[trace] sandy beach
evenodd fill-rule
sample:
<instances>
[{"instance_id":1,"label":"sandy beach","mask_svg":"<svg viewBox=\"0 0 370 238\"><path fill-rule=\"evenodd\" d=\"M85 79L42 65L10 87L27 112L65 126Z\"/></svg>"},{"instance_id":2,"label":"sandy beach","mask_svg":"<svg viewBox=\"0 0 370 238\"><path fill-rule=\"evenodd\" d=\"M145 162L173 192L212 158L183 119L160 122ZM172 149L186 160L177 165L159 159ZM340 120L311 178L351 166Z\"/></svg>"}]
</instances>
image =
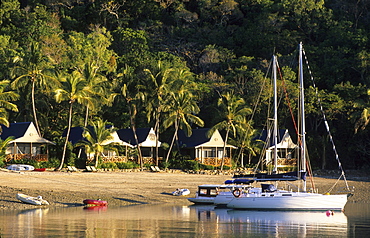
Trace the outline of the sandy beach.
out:
<instances>
[{"instance_id":1,"label":"sandy beach","mask_svg":"<svg viewBox=\"0 0 370 238\"><path fill-rule=\"evenodd\" d=\"M189 174L181 172L119 172L56 172L52 171L40 172L10 172L6 170L0 170L0 186L1 190L0 203L0 209L26 209L33 205L25 204L16 199L16 193L22 193L33 196L41 195L45 199L54 207L81 206L84 199L98 199L107 200L110 206L123 206L143 204L161 204L190 205L186 198L194 196L198 185L203 184L221 184L226 180L230 179L231 175L221 175ZM370 182L369 178L360 176L358 172L346 174L347 181L349 186L355 186L355 191L354 196L350 197L348 202L365 203L370 202L368 198L370 194L369 189ZM314 176L315 183L320 192L325 192L337 181L337 177L330 175ZM177 188L188 188L192 193L187 196L172 196L172 192ZM345 183L341 180L336 187L344 187Z\"/></svg>"}]
</instances>

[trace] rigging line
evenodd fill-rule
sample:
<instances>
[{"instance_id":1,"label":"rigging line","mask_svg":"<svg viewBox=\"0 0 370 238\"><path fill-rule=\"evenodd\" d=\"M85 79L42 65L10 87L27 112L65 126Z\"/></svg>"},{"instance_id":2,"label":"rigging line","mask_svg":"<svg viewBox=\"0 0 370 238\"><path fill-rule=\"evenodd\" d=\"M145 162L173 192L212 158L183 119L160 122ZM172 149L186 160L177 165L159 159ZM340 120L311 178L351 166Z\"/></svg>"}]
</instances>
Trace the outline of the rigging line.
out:
<instances>
[{"instance_id":1,"label":"rigging line","mask_svg":"<svg viewBox=\"0 0 370 238\"><path fill-rule=\"evenodd\" d=\"M253 119L258 107L257 107L259 103L263 90L264 90L268 73L270 70L272 62L271 64L271 61L267 70L264 78L266 79L264 80L259 93L256 101L253 108L251 116L249 120L251 123L252 119ZM246 134L245 132L244 140L246 139L249 133L249 131L251 127L248 127ZM238 159L238 161L241 155L242 151L242 150L239 151ZM258 168L258 166L256 166L255 171L256 172Z\"/></svg>"},{"instance_id":2,"label":"rigging line","mask_svg":"<svg viewBox=\"0 0 370 238\"><path fill-rule=\"evenodd\" d=\"M289 95L286 89L285 81L283 75L282 77L282 72L280 67L277 65L277 69L279 74L279 76L282 82L282 86L285 94L285 96L288 106L291 116L293 123L294 128L297 136L297 140L299 145L302 146L302 142L300 137L299 135L298 128L293 111L289 100ZM310 169L309 168L308 170L309 176L312 188L315 190L315 185L313 179L312 173ZM278 62L276 63L278 64ZM308 167L310 168L310 166ZM309 164L309 161L308 162Z\"/></svg>"},{"instance_id":3,"label":"rigging line","mask_svg":"<svg viewBox=\"0 0 370 238\"><path fill-rule=\"evenodd\" d=\"M315 89L315 93L318 101L319 106L323 116L324 122L327 132L329 136L330 141L332 144L333 150L335 154L335 157L337 161L346 185L347 189L350 190L347 182L346 177L343 170L342 165L339 159L339 155L338 155L334 141L331 133L330 130L328 122L322 106L321 100L319 96L317 87L316 86L312 72L309 66L307 57L305 53L304 49L302 49L304 57L310 76L312 82Z\"/></svg>"}]
</instances>

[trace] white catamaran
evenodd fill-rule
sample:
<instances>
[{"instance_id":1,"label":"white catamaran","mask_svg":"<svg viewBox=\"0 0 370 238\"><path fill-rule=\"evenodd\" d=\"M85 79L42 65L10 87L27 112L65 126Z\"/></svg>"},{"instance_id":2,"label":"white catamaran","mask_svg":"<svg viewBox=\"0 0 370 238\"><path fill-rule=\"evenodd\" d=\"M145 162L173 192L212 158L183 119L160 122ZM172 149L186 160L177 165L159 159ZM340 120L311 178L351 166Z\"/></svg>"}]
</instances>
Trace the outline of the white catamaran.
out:
<instances>
[{"instance_id":1,"label":"white catamaran","mask_svg":"<svg viewBox=\"0 0 370 238\"><path fill-rule=\"evenodd\" d=\"M262 184L262 189L258 190L252 189L234 193L234 197L227 205L228 208L239 209L254 209L277 210L343 210L347 202L348 194L323 194L306 191L306 152L305 148L306 144L305 133L304 95L303 80L303 48L301 43L299 46L299 73L300 95L300 129L298 142L300 149L300 167L296 173L292 173L278 174L276 165L278 156L276 147L277 143L277 108L276 77L277 65L276 56L273 57L273 69L274 91L274 116L273 120L274 126L273 135L273 139L275 146L273 157L275 166L272 174L257 174L253 175L255 181L259 182L276 181L283 181L302 180L303 184L301 189L297 191L283 190L279 190L272 184ZM341 174L344 176L343 169ZM347 184L348 191L350 190Z\"/></svg>"}]
</instances>

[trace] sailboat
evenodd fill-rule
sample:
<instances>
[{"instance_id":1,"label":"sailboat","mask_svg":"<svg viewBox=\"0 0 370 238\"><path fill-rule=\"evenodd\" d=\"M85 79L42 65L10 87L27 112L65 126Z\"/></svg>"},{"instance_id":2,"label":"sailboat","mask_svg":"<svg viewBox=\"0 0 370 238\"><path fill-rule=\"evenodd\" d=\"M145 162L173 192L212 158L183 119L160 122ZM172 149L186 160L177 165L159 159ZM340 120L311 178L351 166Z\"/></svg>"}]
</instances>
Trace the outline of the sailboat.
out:
<instances>
[{"instance_id":1,"label":"sailboat","mask_svg":"<svg viewBox=\"0 0 370 238\"><path fill-rule=\"evenodd\" d=\"M253 179L258 182L275 181L287 181L302 180L302 189L297 191L283 190L279 190L272 184L261 184L263 189L257 190L246 190L238 193L234 193L235 197L227 205L228 208L237 209L255 209L278 210L339 210L343 210L347 202L348 194L323 194L306 191L306 151L304 101L303 74L303 47L301 42L299 45L299 73L300 95L300 126L299 141L300 167L298 171L294 173L290 173L278 174L276 165L278 156L276 147L277 143L277 107L276 84L276 70L277 65L276 56L273 56L273 69L274 91L274 115L273 122L274 126L273 135L273 141L275 145L274 154L274 169L272 174L258 174L252 175Z\"/></svg>"}]
</instances>

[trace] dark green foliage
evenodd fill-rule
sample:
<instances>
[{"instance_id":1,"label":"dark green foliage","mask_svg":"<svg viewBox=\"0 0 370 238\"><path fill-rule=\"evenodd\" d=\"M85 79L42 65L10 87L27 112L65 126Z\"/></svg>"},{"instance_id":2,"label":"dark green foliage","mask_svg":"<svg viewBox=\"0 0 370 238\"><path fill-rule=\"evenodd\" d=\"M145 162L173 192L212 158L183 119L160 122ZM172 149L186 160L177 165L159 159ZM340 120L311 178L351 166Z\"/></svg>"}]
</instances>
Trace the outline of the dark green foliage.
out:
<instances>
[{"instance_id":1,"label":"dark green foliage","mask_svg":"<svg viewBox=\"0 0 370 238\"><path fill-rule=\"evenodd\" d=\"M139 127L154 127L156 121L163 123L168 115L160 111L154 111L161 105L171 106L168 97L174 90L174 82L182 81L174 77L165 86L159 100L152 100L158 90L143 69L148 69L158 80L156 66L160 60L168 71L179 69L190 70L193 75L190 86L191 100L199 106L200 111L197 116L203 120L206 127L211 128L219 122L220 116L216 103L221 94L232 91L245 101L246 107L255 109L252 126L257 130L261 130L268 111L268 98L271 86L267 84L262 89L271 54L278 53L280 65L289 67L282 69L293 110L296 111L296 105L293 101L297 98L296 63L293 58L297 44L302 40L309 62L338 150L342 157L342 163L350 168L360 168L370 163L367 149L370 145L368 123L370 119L365 112L370 110L370 99L367 91L370 83L370 14L367 1L290 1L250 0L148 1L144 0L130 1L109 1L105 0L89 1L26 1L4 0L0 2L0 80L14 81L18 75L14 75L14 68L19 65L30 66L29 71L52 69L50 77L62 74L70 75L73 70L82 73L84 64L92 65L98 75L107 78L108 82L105 86L107 94L99 99L94 108L87 115L85 105L74 103L72 126L83 126L86 114L89 120L100 117L113 123L116 128ZM36 85L35 92L37 115L42 136L58 144L50 147L50 158L60 159L63 142L61 135L67 124L69 100L56 104L52 90ZM308 137L317 138L308 140L313 166L318 168L336 166L328 139L325 135L325 129L314 92L309 87L313 83L306 79ZM22 97L15 102L20 112L9 112L8 122L34 121L30 98L32 88L29 84L13 88ZM198 170L203 169L202 165L180 156L177 151L163 167ZM126 65L132 68L132 74L128 96L124 99L117 97L128 80L122 75ZM68 164L84 167L86 162L85 157L77 158L69 145L66 156ZM280 127L291 127L290 113L285 101L285 108L279 111ZM35 69L32 64L31 45L40 45L36 55L41 60ZM170 134L161 123L159 130L162 135ZM254 107L258 98L260 103L258 107ZM132 166L128 164L117 167Z\"/></svg>"}]
</instances>

